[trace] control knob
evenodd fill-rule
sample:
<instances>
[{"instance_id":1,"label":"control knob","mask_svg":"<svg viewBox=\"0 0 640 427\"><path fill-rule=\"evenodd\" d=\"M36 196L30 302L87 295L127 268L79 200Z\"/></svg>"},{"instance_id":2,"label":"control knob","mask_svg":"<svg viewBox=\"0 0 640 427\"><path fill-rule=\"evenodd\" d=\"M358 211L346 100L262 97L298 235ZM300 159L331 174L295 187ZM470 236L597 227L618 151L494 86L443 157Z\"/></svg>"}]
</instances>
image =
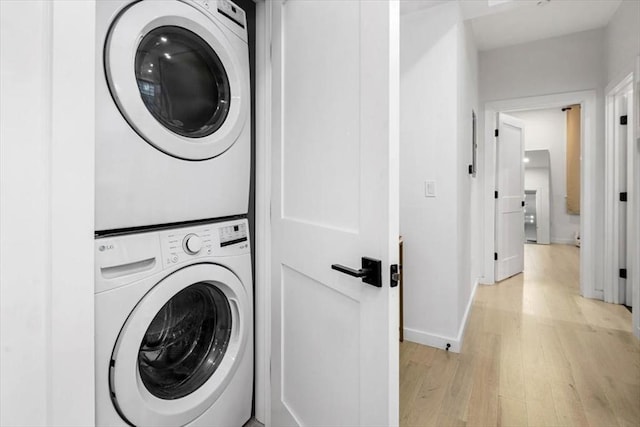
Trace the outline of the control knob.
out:
<instances>
[{"instance_id":1,"label":"control knob","mask_svg":"<svg viewBox=\"0 0 640 427\"><path fill-rule=\"evenodd\" d=\"M202 246L202 239L198 235L194 234L189 234L184 238L183 243L184 248L187 253L192 254L197 254L201 250Z\"/></svg>"}]
</instances>

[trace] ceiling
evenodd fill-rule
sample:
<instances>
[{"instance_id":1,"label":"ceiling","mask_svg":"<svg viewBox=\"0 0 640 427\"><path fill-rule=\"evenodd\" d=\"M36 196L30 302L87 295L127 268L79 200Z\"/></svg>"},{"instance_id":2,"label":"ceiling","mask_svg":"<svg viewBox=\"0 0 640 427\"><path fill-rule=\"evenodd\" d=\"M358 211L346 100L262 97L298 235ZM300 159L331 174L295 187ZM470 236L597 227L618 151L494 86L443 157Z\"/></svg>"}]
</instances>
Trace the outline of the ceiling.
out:
<instances>
[{"instance_id":1,"label":"ceiling","mask_svg":"<svg viewBox=\"0 0 640 427\"><path fill-rule=\"evenodd\" d=\"M464 18L470 21L479 51L487 50L594 29L606 26L623 0L459 0ZM410 13L449 2L433 0L402 0L401 5L401 13Z\"/></svg>"}]
</instances>

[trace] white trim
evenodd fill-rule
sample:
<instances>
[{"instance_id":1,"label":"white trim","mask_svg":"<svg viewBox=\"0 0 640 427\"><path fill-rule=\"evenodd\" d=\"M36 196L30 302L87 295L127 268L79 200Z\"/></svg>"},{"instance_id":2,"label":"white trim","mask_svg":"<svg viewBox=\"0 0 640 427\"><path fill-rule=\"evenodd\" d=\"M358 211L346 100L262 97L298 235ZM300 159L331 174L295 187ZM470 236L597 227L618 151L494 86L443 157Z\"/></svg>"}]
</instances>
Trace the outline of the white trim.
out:
<instances>
[{"instance_id":1,"label":"white trim","mask_svg":"<svg viewBox=\"0 0 640 427\"><path fill-rule=\"evenodd\" d=\"M581 91L485 102L485 169L487 176L485 183L485 225L486 229L484 259L485 282L495 283L493 268L494 239L495 229L493 223L495 216L495 205L493 195L495 188L495 145L493 120L497 112L519 111L544 108L552 108L569 104L582 104L582 126L581 156L583 160L581 170L581 226L580 293L587 298L599 298L600 293L595 288L597 273L596 252L601 253L597 248L596 240L603 232L596 222L597 214L594 199L597 182L596 167L596 152L597 140L596 125L597 117L596 90Z\"/></svg>"},{"instance_id":2,"label":"white trim","mask_svg":"<svg viewBox=\"0 0 640 427\"><path fill-rule=\"evenodd\" d=\"M630 258L633 263L629 266L631 274L631 282L633 287L632 306L633 310L632 319L632 326L634 335L640 340L640 184L640 144L640 55L636 59L635 76L634 93L633 97L634 101L633 107L634 111L633 120L636 126L632 145L636 148L632 156L632 182L635 188L631 188L632 213L630 222L632 225L630 232L631 240L635 243L630 247L631 251Z\"/></svg>"},{"instance_id":3,"label":"white trim","mask_svg":"<svg viewBox=\"0 0 640 427\"><path fill-rule=\"evenodd\" d=\"M495 262L494 258L495 248L495 200L494 193L497 188L496 181L496 172L495 168L497 152L496 151L497 146L494 134L497 124L496 119L498 111L494 109L490 109L490 105L485 105L484 116L484 124L485 134L483 143L485 160L484 165L484 184L485 188L481 190L485 195L484 200L485 204L484 227L483 226L484 234L483 269L484 273L481 283L489 285L495 284Z\"/></svg>"},{"instance_id":4,"label":"white trim","mask_svg":"<svg viewBox=\"0 0 640 427\"><path fill-rule=\"evenodd\" d=\"M51 333L48 354L42 356L50 359L50 385L48 390L49 408L46 425L93 425L95 421L94 346L94 210L95 85L95 1L79 2L53 2L51 36L51 126L50 141L42 141L50 144L51 173L49 186L50 204L50 252L51 268L49 325ZM30 170L28 158L25 170Z\"/></svg>"},{"instance_id":5,"label":"white trim","mask_svg":"<svg viewBox=\"0 0 640 427\"><path fill-rule=\"evenodd\" d=\"M552 237L551 240L551 244L571 245L574 246L575 246L575 240L573 239L562 238Z\"/></svg>"},{"instance_id":6,"label":"white trim","mask_svg":"<svg viewBox=\"0 0 640 427\"><path fill-rule=\"evenodd\" d=\"M603 286L605 302L618 304L622 303L622 297L619 293L619 275L620 255L619 250L620 204L617 199L618 190L616 175L618 168L619 146L616 140L617 135L616 130L617 126L616 119L618 111L618 97L633 90L633 73L630 73L620 81L608 85L606 90L605 109L605 191L604 204L605 208L604 217L605 230L604 249L604 275ZM631 121L633 126L633 115ZM631 140L626 142L630 144Z\"/></svg>"},{"instance_id":7,"label":"white trim","mask_svg":"<svg viewBox=\"0 0 640 427\"><path fill-rule=\"evenodd\" d=\"M469 316L473 306L474 297L479 283L481 283L481 278L477 278L474 283L472 291L460 326L456 337L447 337L418 330L404 327L404 339L407 341L413 342L437 348L446 349L447 344L451 344L449 351L456 353L461 351L464 339L464 336L468 322Z\"/></svg>"},{"instance_id":8,"label":"white trim","mask_svg":"<svg viewBox=\"0 0 640 427\"><path fill-rule=\"evenodd\" d=\"M447 344L450 344L449 352L460 353L461 346L455 337L445 337L437 334L433 334L405 327L404 330L404 340L424 345L441 349L446 349Z\"/></svg>"},{"instance_id":9,"label":"white trim","mask_svg":"<svg viewBox=\"0 0 640 427\"><path fill-rule=\"evenodd\" d=\"M256 3L256 103L256 162L255 241L255 333L255 418L267 426L271 424L270 375L271 331L271 221L270 214L271 192L271 79L271 2L259 0Z\"/></svg>"}]
</instances>

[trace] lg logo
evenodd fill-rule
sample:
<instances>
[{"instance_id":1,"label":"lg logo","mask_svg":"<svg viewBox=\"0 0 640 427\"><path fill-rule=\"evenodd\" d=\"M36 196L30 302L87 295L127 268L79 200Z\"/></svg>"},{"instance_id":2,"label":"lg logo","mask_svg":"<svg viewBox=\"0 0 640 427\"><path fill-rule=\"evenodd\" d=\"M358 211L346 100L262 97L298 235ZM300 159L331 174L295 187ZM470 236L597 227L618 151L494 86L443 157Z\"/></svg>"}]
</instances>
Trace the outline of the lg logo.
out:
<instances>
[{"instance_id":1,"label":"lg logo","mask_svg":"<svg viewBox=\"0 0 640 427\"><path fill-rule=\"evenodd\" d=\"M98 249L99 249L99 251L103 252L106 250L111 250L115 248L114 244L103 244L105 245L100 245Z\"/></svg>"}]
</instances>

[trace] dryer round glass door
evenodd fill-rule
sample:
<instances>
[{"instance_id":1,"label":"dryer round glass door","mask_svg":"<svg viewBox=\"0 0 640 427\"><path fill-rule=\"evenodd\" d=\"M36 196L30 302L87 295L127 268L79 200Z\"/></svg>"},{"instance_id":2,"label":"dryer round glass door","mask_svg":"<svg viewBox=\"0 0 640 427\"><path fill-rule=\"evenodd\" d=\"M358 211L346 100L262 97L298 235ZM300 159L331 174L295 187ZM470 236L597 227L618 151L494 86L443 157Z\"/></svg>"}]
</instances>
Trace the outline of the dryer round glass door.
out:
<instances>
[{"instance_id":1,"label":"dryer round glass door","mask_svg":"<svg viewBox=\"0 0 640 427\"><path fill-rule=\"evenodd\" d=\"M235 142L248 122L250 100L248 73L248 45L234 34L195 6L181 1L145 2L135 2L119 14L113 23L105 44L104 63L109 89L122 115L133 129L152 146L171 156L187 160L206 160L221 154Z\"/></svg>"},{"instance_id":2,"label":"dryer round glass door","mask_svg":"<svg viewBox=\"0 0 640 427\"><path fill-rule=\"evenodd\" d=\"M169 130L185 137L198 138L210 135L220 128L228 115L230 102L230 92L228 76L218 56L208 44L196 34L183 28L175 26L164 26L153 29L142 40L136 52L135 69L139 91L144 104L154 118Z\"/></svg>"},{"instance_id":3,"label":"dryer round glass door","mask_svg":"<svg viewBox=\"0 0 640 427\"><path fill-rule=\"evenodd\" d=\"M251 319L251 305L241 282L232 272L216 264L196 264L177 271L163 279L149 291L130 314L118 337L111 359L110 370L110 386L114 403L122 417L132 425L184 425L198 417L217 400L235 373L246 345Z\"/></svg>"}]
</instances>

